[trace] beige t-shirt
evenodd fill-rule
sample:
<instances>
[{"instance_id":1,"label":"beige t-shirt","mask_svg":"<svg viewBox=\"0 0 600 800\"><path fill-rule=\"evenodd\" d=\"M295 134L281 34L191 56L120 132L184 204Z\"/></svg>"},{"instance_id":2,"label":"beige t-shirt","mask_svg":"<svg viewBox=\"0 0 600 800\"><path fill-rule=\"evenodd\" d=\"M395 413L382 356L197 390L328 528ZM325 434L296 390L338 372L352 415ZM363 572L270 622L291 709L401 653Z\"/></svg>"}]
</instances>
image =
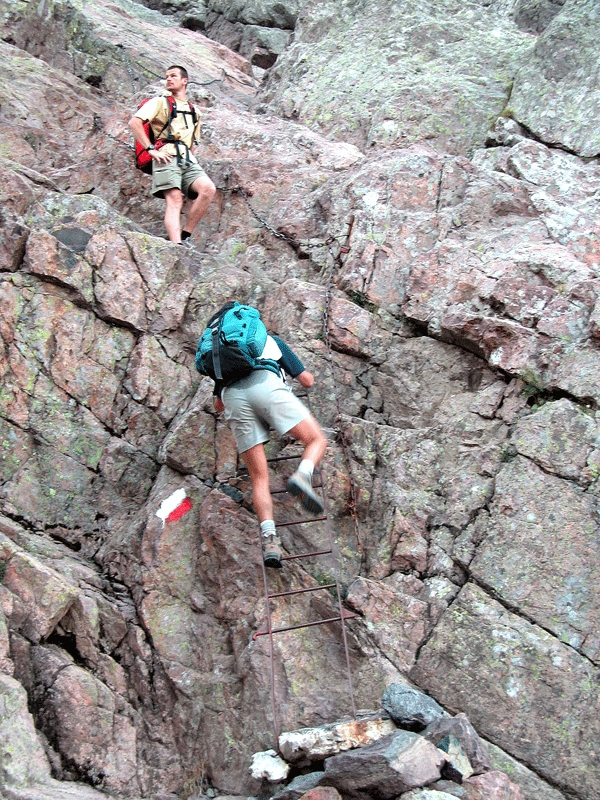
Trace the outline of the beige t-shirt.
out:
<instances>
[{"instance_id":1,"label":"beige t-shirt","mask_svg":"<svg viewBox=\"0 0 600 800\"><path fill-rule=\"evenodd\" d=\"M171 136L186 145L190 151L190 160L197 161L192 152L193 145L199 143L201 131L200 115L197 108L194 108L198 120L194 126L191 114L177 113L171 125ZM158 96L148 100L136 113L134 117L150 122L155 138L157 138L168 121L169 108L166 96ZM177 111L191 111L188 101L176 100ZM176 145L168 144L164 146L167 152L175 157L177 153ZM162 131L161 138L165 138L168 134L168 127Z\"/></svg>"}]
</instances>

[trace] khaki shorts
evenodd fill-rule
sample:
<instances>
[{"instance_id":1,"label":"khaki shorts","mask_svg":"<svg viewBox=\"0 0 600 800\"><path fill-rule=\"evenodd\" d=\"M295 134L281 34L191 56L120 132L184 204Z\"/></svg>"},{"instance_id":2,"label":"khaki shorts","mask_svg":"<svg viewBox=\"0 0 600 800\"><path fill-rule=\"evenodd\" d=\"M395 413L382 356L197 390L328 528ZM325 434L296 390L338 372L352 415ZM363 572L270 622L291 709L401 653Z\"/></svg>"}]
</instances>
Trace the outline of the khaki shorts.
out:
<instances>
[{"instance_id":1,"label":"khaki shorts","mask_svg":"<svg viewBox=\"0 0 600 800\"><path fill-rule=\"evenodd\" d=\"M152 194L156 197L164 198L164 191L175 188L180 189L185 196L192 200L197 197L197 193L189 189L196 179L207 174L198 163L192 162L186 167L185 162L182 167L178 166L175 155L169 164L160 165L154 162L152 176Z\"/></svg>"},{"instance_id":2,"label":"khaki shorts","mask_svg":"<svg viewBox=\"0 0 600 800\"><path fill-rule=\"evenodd\" d=\"M232 431L239 452L242 453L254 446L269 441L269 428L275 429L281 436L310 415L310 411L291 391L282 379L271 372L263 369L254 371L248 376L225 388L222 392L222 399L225 406L224 416Z\"/></svg>"}]
</instances>

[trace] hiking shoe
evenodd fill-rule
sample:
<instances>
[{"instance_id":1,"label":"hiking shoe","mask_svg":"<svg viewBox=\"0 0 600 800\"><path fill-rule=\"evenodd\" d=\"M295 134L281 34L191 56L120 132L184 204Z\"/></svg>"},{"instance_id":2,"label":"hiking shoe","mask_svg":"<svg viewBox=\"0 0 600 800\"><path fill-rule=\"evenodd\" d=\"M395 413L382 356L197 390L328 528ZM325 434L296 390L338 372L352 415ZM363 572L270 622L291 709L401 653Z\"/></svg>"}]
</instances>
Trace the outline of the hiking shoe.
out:
<instances>
[{"instance_id":1,"label":"hiking shoe","mask_svg":"<svg viewBox=\"0 0 600 800\"><path fill-rule=\"evenodd\" d=\"M297 471L287 480L287 490L293 495L298 497L306 510L313 514L322 514L324 510L323 504L314 491L310 482L301 472Z\"/></svg>"},{"instance_id":2,"label":"hiking shoe","mask_svg":"<svg viewBox=\"0 0 600 800\"><path fill-rule=\"evenodd\" d=\"M275 568L282 568L282 561L281 563L282 552L281 543L279 537L276 533L271 533L264 537L263 554L264 563L266 567Z\"/></svg>"}]
</instances>

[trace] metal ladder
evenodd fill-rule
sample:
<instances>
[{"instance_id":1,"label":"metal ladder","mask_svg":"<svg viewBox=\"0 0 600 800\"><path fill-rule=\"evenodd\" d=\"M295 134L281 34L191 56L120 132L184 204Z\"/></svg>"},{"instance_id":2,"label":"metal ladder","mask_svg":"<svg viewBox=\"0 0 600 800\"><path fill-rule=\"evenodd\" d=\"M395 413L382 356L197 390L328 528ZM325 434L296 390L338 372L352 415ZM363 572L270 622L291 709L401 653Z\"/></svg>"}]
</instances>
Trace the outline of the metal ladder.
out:
<instances>
[{"instance_id":1,"label":"metal ladder","mask_svg":"<svg viewBox=\"0 0 600 800\"><path fill-rule=\"evenodd\" d=\"M346 662L347 676L353 720L357 718L353 690L346 625L345 621L359 616L343 608L338 571L338 565L334 549L333 536L330 523L321 462L314 471L318 481L312 488L321 488L321 499L325 510L321 516L276 523L276 528L324 522L329 540L329 548L324 550L284 556L280 559L284 562L327 555L331 555L333 560L334 582L324 585L294 590L269 593L267 570L261 557L265 597L267 629L254 632L253 639L255 641L262 636L269 636L270 648L270 673L272 713L276 747L278 742L279 732L275 698L275 676L273 636L279 633L331 623L340 622ZM271 607L270 601L277 598L328 590L335 588L339 616L276 628L272 627ZM302 458L302 454L290 454L267 459L268 464ZM300 398L306 399L308 408L312 411L308 393L296 395ZM286 488L271 490L272 495L286 493ZM259 532L261 552L262 554L262 537Z\"/></svg>"}]
</instances>

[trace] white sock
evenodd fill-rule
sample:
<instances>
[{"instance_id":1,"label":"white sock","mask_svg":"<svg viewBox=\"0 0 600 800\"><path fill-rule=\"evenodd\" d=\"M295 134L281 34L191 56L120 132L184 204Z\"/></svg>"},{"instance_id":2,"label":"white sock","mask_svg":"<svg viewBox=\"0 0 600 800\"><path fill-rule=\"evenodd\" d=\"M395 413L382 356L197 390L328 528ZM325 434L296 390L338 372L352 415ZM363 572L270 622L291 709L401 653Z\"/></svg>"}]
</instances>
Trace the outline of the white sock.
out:
<instances>
[{"instance_id":1,"label":"white sock","mask_svg":"<svg viewBox=\"0 0 600 800\"><path fill-rule=\"evenodd\" d=\"M276 532L274 520L267 519L260 523L260 529L262 534L266 537Z\"/></svg>"},{"instance_id":2,"label":"white sock","mask_svg":"<svg viewBox=\"0 0 600 800\"><path fill-rule=\"evenodd\" d=\"M312 477L315 466L314 462L309 459L302 459L298 468L298 470L302 475L306 477L312 482Z\"/></svg>"}]
</instances>

